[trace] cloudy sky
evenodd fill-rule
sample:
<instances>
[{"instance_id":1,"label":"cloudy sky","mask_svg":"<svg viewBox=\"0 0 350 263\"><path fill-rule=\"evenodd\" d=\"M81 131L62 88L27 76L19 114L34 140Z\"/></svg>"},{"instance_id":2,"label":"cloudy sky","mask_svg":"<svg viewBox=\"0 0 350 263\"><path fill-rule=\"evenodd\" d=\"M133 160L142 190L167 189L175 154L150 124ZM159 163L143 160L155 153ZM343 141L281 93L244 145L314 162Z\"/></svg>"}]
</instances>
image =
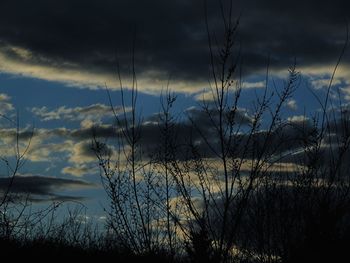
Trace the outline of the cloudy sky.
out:
<instances>
[{"instance_id":1,"label":"cloudy sky","mask_svg":"<svg viewBox=\"0 0 350 263\"><path fill-rule=\"evenodd\" d=\"M203 0L181 0L175 1L153 0L146 1L128 0L38 0L34 1L14 0L1 0L0 8L0 114L14 120L18 117L20 128L20 144L24 147L31 137L30 146L26 155L26 162L20 170L16 191L28 191L36 196L35 200L52 199L80 199L93 206L100 206L102 193L99 187L99 172L95 155L91 150L92 126L99 138L111 140L116 133L115 122L105 87L109 88L112 101L118 114L121 100L117 68L123 81L126 98L130 95L133 53L138 85L138 106L144 117L145 143L149 149L157 142L157 134L152 129L152 115L160 111L159 96L169 83L169 88L177 94L177 111L190 116L206 127L197 102L208 95L210 75L210 60ZM297 70L301 72L300 84L292 99L287 102L285 117L296 123L302 119L301 115L318 111L320 107L313 94L324 95L334 68L341 53L347 38L347 23L350 17L350 2L345 0L317 0L285 2L274 0L233 0L233 15L240 18L236 39L235 51L240 50L243 89L240 107L242 120L249 122L249 111L253 97L265 87L266 69L269 60L269 85L281 86L290 66L296 61ZM336 97L338 90L344 106L350 101L350 52L346 49L334 78L331 96ZM223 30L223 24L220 1L208 0L206 6L210 36L220 42ZM14 153L15 135L14 123L3 117L1 122L1 156L10 160ZM7 184L7 169L2 163L0 183L0 188L4 189ZM188 123L184 121L178 124L178 133L185 134ZM222 1L224 13L228 10L227 1Z\"/></svg>"}]
</instances>

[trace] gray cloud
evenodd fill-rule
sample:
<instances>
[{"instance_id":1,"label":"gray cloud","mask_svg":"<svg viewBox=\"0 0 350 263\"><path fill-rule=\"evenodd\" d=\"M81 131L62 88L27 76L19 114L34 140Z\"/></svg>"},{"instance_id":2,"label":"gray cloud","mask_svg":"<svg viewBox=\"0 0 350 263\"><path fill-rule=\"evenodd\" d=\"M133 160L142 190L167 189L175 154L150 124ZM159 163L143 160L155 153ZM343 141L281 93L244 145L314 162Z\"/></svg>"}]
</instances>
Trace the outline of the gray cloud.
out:
<instances>
[{"instance_id":1,"label":"gray cloud","mask_svg":"<svg viewBox=\"0 0 350 263\"><path fill-rule=\"evenodd\" d=\"M28 196L30 200L36 201L53 200L62 200L60 201L81 199L84 197L63 195L58 195L57 192L61 190L71 190L84 188L93 186L92 184L84 181L78 180L67 179L50 177L39 176L33 175L27 176L15 176L11 185L11 177L0 177L0 193L4 193L9 187L10 194L16 198L24 197L26 198Z\"/></svg>"},{"instance_id":2,"label":"gray cloud","mask_svg":"<svg viewBox=\"0 0 350 263\"><path fill-rule=\"evenodd\" d=\"M16 138L18 135L18 139L22 141L29 141L33 136L37 135L37 131L36 133L33 129L24 129L17 131L17 129L15 128L3 128L1 129L0 130L0 139L3 141L8 141L12 143L15 143ZM12 123L11 124L13 127Z\"/></svg>"},{"instance_id":3,"label":"gray cloud","mask_svg":"<svg viewBox=\"0 0 350 263\"><path fill-rule=\"evenodd\" d=\"M291 147L283 148L280 155L281 161L285 162L305 165L311 169L317 170L317 176L324 178L328 176L334 177L334 180L346 180L350 168L347 161L350 157L349 138L350 134L350 130L348 110L348 104L339 108L335 108L327 113L328 119L325 119L324 130L321 138L321 132L320 125L322 122L322 117L317 118L314 124L312 124L310 119L306 119L302 116L295 116L289 120L294 123L293 125L295 130L294 133L295 140ZM315 125L319 125L317 129L311 127Z\"/></svg>"},{"instance_id":4,"label":"gray cloud","mask_svg":"<svg viewBox=\"0 0 350 263\"><path fill-rule=\"evenodd\" d=\"M158 80L167 80L170 74L176 80L206 83L208 76L208 64L209 60L205 27L203 0L165 2L161 0L143 1L108 0L98 1L48 1L41 0L31 3L19 0L4 0L0 6L0 50L5 59L28 67L25 72L41 78L48 78L80 84L96 83L93 79L87 80L90 73L92 79L99 75L98 82L102 82L115 73L116 57L118 57L123 75L130 72L130 56L133 36L136 27L136 64L140 79L147 76L151 80L150 85L157 85ZM238 41L242 48L245 73L257 72L266 67L267 55L271 54L271 67L284 69L292 63L295 56L299 65L307 67L334 64L345 39L345 19L349 20L350 3L346 0L326 1L313 0L307 1L297 0L287 5L275 0L260 1L256 0L238 0L233 2L236 16L242 13L238 36ZM210 28L220 42L220 31L223 27L218 1L207 1ZM38 72L37 65L50 68L49 72ZM343 61L348 64L349 58L348 53ZM15 65L7 71L15 71Z\"/></svg>"},{"instance_id":5,"label":"gray cloud","mask_svg":"<svg viewBox=\"0 0 350 263\"><path fill-rule=\"evenodd\" d=\"M77 129L58 128L54 129L36 129L32 142L34 150L30 151L29 161L48 161L55 157L55 153L64 153L71 166L63 168L61 172L79 176L93 171L91 164L97 164L97 159L93 149L93 135L106 146L102 151L111 155L115 155L118 140L122 139L125 126L111 125L97 125L89 127L81 127ZM190 108L185 111L190 118L180 119L171 123L169 133L164 135L164 127L157 114L150 117L139 127L140 133L140 138L138 142L145 158L157 155L164 145L165 136L169 136L177 159L183 160L193 157L191 144L195 146L196 151L204 158L215 158L220 146L217 131L214 126L218 123L218 114L213 110L209 109L211 119L205 110L200 108ZM273 159L283 157L282 161L290 163L304 163L304 154L303 147L318 135L314 125L310 118L303 116L294 116L286 119L269 134L264 128L255 132L251 139L249 133L252 122L252 118L247 110L238 109L235 116L236 125L233 130L239 129L233 138L231 155L235 158L252 158L262 151ZM337 119L329 124L334 138L333 141L324 141L324 147L333 144L337 138L341 138L349 132L349 125L345 126L343 121ZM1 130L2 139L15 136L15 130ZM27 139L30 135L30 131L22 131L20 138ZM341 111L347 120L348 107L344 106ZM327 159L327 149L325 149L323 160ZM224 116L229 117L229 112Z\"/></svg>"},{"instance_id":6,"label":"gray cloud","mask_svg":"<svg viewBox=\"0 0 350 263\"><path fill-rule=\"evenodd\" d=\"M7 94L1 93L0 94L0 114L5 116L5 118L6 118L10 117L5 115L12 111L14 110L14 109L13 105L10 100L11 100L11 96L10 98Z\"/></svg>"},{"instance_id":7,"label":"gray cloud","mask_svg":"<svg viewBox=\"0 0 350 263\"><path fill-rule=\"evenodd\" d=\"M208 110L192 107L186 110L189 119L171 123L169 133L164 135L164 124L159 120L159 116L155 115L150 118L139 127L139 133L140 137L139 142L145 156L152 156L157 155L164 145L166 135L169 141L171 141L176 158L181 159L193 158L192 145L203 158L216 158L220 150L220 143L217 130L219 119L218 112L210 108ZM231 145L231 156L235 158L251 158L261 151L264 151L264 156L274 157L278 158L286 152L296 151L304 145L304 141L309 139L313 136L315 131L314 126L310 119L303 116L294 116L283 121L273 129L270 133L262 128L255 132L252 138L249 133L252 122L252 117L246 109L237 109L235 117L235 123L233 127L232 140L229 144L228 140L226 146ZM224 126L228 124L229 112L224 117Z\"/></svg>"},{"instance_id":8,"label":"gray cloud","mask_svg":"<svg viewBox=\"0 0 350 263\"><path fill-rule=\"evenodd\" d=\"M91 140L94 136L98 138L109 138L114 137L118 134L116 128L112 125L102 125L97 124L89 127L81 127L76 129L60 128L47 129L43 128L35 130L33 135L44 139L48 139L54 137L60 137L68 139L79 140ZM10 137L15 135L15 131L9 131L3 132L5 137ZM24 131L20 134L24 137L28 138L32 134L28 131Z\"/></svg>"},{"instance_id":9,"label":"gray cloud","mask_svg":"<svg viewBox=\"0 0 350 263\"><path fill-rule=\"evenodd\" d=\"M216 125L217 126L219 122L219 111L214 108L209 107L208 110L198 108L194 107L192 107L188 109L187 108L186 112L191 120L195 126L201 126L197 128L199 128L205 126L206 126L206 130L207 129ZM233 119L236 124L244 125L248 125L252 123L252 117L248 115L248 110L239 108L234 111L235 112L231 111L232 112L227 111L225 114L224 118L224 122L230 121L229 120L231 114Z\"/></svg>"},{"instance_id":10,"label":"gray cloud","mask_svg":"<svg viewBox=\"0 0 350 263\"><path fill-rule=\"evenodd\" d=\"M74 164L74 166L69 166L65 167L62 169L62 173L67 174L68 174L79 177L87 174L97 172L94 168L98 168L96 167L90 167L84 164Z\"/></svg>"},{"instance_id":11,"label":"gray cloud","mask_svg":"<svg viewBox=\"0 0 350 263\"><path fill-rule=\"evenodd\" d=\"M170 124L171 128L168 134L164 134L164 125L159 118L160 115L156 114L149 118L137 128L140 137L138 141L143 150L143 154L147 157L157 154L164 143L165 136L170 136L176 148L176 155L178 159L190 158L188 145L194 143L198 151L204 157L216 157L214 149L218 150L219 145L217 131L214 125L218 125L218 112L209 108L210 117L205 109L191 107L185 111L189 119L176 121ZM92 142L93 136L99 140L111 145L124 137L125 126L121 127L109 125L96 125L88 128L70 129L62 128L49 130L45 129L38 130L37 134L40 138L55 137L68 140L67 147L62 144L60 149L65 150L69 154L71 163L80 164L88 163L96 160L96 156L92 149ZM262 130L254 134L254 141L249 142L251 149L254 145L256 151L262 147L268 136L269 143L266 151L270 153L280 153L286 150L291 150L296 149L302 145L303 140L309 136L314 130L311 122L303 116L295 116L288 119L280 128L273 131L271 135L267 135L267 131ZM236 157L240 157L244 147L248 140L249 135L247 133L252 122L252 118L246 109L237 109L235 117L235 129L239 130L234 137L237 142L235 150ZM103 149L112 155L113 149ZM50 144L50 149L54 149L55 144ZM229 112L224 117L229 117ZM251 152L246 157L250 157Z\"/></svg>"},{"instance_id":12,"label":"gray cloud","mask_svg":"<svg viewBox=\"0 0 350 263\"><path fill-rule=\"evenodd\" d=\"M89 119L90 120L99 120L104 117L110 117L114 115L112 108L110 106L102 104L92 104L92 105L81 107L68 108L64 106L60 107L56 109L50 110L46 106L39 108L35 107L31 109L31 112L40 118L44 121L57 120L61 119L70 121L85 120ZM116 114L122 111L122 107L113 107ZM129 111L128 107L124 110Z\"/></svg>"}]
</instances>

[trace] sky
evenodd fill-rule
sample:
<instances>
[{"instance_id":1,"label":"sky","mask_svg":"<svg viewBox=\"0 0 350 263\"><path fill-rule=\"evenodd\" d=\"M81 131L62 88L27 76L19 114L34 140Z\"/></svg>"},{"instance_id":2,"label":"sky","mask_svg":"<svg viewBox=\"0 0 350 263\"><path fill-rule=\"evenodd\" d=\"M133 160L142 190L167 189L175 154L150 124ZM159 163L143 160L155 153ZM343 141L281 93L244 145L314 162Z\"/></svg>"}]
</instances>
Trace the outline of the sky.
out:
<instances>
[{"instance_id":1,"label":"sky","mask_svg":"<svg viewBox=\"0 0 350 263\"><path fill-rule=\"evenodd\" d=\"M151 149L157 142L157 137L151 124L152 116L161 110L160 95L167 87L177 95L176 110L180 116L190 115L202 124L204 129L207 124L199 107L200 101L208 96L210 76L210 61L205 14L206 9L210 36L219 43L223 32L222 10L227 13L228 6L225 0L221 11L220 1L186 0L171 1L157 0L142 1L130 0L38 0L34 1L16 0L1 0L0 5L0 113L3 117L0 122L1 157L13 163L16 125L6 118L19 122L21 147L31 143L25 157L26 162L19 171L13 191L21 192L28 191L33 195L33 202L40 203L50 200L80 200L97 216L102 215L102 207L108 203L100 184L98 162L91 149L93 126L98 137L113 143L115 121L106 87L117 113L121 113L121 101L120 84L117 73L119 69L127 102L130 95L133 55L138 91L138 111L143 116L145 135L144 144ZM285 117L291 122L299 122L304 114L320 111L320 107L314 95L324 95L347 38L347 26L350 16L350 2L345 0L317 0L285 2L274 0L233 0L233 17L239 18L234 50L240 54L241 64L242 97L240 103L242 122L249 115L255 95L261 93L265 85L267 65L269 70L269 85L283 86L283 81L288 74L288 69L295 61L297 70L301 73L300 85L285 107ZM350 51L346 49L335 75L330 97L336 101L339 91L342 107L347 107L350 100ZM5 189L8 182L8 171L6 164L2 163L0 177L0 189ZM185 135L187 122L179 121L178 133Z\"/></svg>"}]
</instances>

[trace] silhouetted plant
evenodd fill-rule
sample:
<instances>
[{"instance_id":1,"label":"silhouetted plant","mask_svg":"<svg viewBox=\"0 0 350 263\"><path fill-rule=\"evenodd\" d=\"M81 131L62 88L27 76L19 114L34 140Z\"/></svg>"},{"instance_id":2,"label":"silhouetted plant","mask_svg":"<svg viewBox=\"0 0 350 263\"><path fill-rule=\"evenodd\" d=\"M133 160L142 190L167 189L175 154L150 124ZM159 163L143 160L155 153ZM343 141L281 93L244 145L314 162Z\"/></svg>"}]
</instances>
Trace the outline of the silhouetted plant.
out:
<instances>
[{"instance_id":1,"label":"silhouetted plant","mask_svg":"<svg viewBox=\"0 0 350 263\"><path fill-rule=\"evenodd\" d=\"M168 91L161 98L161 111L153 121L158 125L159 144L147 150L142 137L148 125L136 114L137 98L136 74L133 63L130 113L125 103L123 86L119 74L123 113L120 117L115 113L116 122L117 150L113 157L107 145L94 138L93 146L101 167L101 179L110 200L110 206L108 226L123 245L138 253L152 253L157 250L167 251L172 259L185 253L192 262L295 262L330 259L334 253L343 254L344 243L349 240L350 226L347 222L350 217L350 186L349 165L345 162L349 155L350 134L347 115L342 110L343 106L339 100L340 117L338 118L334 107L329 108L329 96L333 78L342 56L337 63L324 100L316 96L322 110L321 115L310 118L304 116L301 120L294 122L283 117L283 108L300 84L300 76L295 64L290 67L288 76L282 87L271 89L269 83L269 64L266 73L266 86L253 104L251 110L240 109L242 86L239 49L236 45L238 22L232 18L232 1L226 9L221 5L224 30L221 46L217 37L212 35L206 18L210 59L210 82L212 98L201 103L200 113L204 113L206 129L188 110L188 121L177 120L171 112L176 99L175 95ZM185 132L189 135L184 138L178 137ZM283 168L283 162L289 164L288 168ZM145 150L151 153L146 157ZM330 145L327 151L325 144Z\"/></svg>"},{"instance_id":2,"label":"silhouetted plant","mask_svg":"<svg viewBox=\"0 0 350 263\"><path fill-rule=\"evenodd\" d=\"M17 233L22 231L26 223L23 221L24 217L24 213L28 205L28 198L21 196L12 191L12 189L15 179L25 162L25 156L30 146L32 134L29 138L28 142L22 150L20 143L21 137L19 119L18 115L15 120L1 114L1 118L5 119L13 130L13 145L11 145L14 151L12 158L1 156L0 159L3 164L6 171L7 171L8 183L6 188L1 192L0 201L0 238L4 238L9 239Z\"/></svg>"}]
</instances>

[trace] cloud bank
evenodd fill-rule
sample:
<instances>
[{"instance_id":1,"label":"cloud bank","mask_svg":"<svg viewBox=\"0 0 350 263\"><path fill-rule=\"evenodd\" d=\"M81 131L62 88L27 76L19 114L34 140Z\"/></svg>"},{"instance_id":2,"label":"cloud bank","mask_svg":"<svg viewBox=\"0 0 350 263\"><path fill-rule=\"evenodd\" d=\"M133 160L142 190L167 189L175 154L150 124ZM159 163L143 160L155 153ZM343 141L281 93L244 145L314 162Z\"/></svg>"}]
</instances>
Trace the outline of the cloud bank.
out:
<instances>
[{"instance_id":1,"label":"cloud bank","mask_svg":"<svg viewBox=\"0 0 350 263\"><path fill-rule=\"evenodd\" d=\"M144 1L106 0L99 1L37 0L35 4L19 0L4 0L0 6L0 57L2 61L0 71L65 83L70 86L97 88L107 83L112 89L119 86L116 74L117 60L126 86L131 85L127 78L131 72L131 58L133 37L136 43L135 62L140 87L143 91L156 92L166 85L167 80L171 78L173 90L185 92L195 92L208 86L209 59L203 0L165 2L161 0ZM233 0L234 16L242 15L236 42L241 46L243 58L243 73L249 75L265 71L268 56L270 56L270 65L273 70L284 71L297 57L297 62L304 71L323 69L323 74L329 73L336 61L345 40L346 32L345 20L349 20L350 3L345 0L325 1L313 0L307 1L297 0L286 7L285 3L274 0L261 1L257 0ZM215 1L207 1L208 19L210 30L220 42L223 25L219 3ZM343 67L349 68L349 51L343 58ZM226 6L228 1L223 1Z\"/></svg>"}]
</instances>

